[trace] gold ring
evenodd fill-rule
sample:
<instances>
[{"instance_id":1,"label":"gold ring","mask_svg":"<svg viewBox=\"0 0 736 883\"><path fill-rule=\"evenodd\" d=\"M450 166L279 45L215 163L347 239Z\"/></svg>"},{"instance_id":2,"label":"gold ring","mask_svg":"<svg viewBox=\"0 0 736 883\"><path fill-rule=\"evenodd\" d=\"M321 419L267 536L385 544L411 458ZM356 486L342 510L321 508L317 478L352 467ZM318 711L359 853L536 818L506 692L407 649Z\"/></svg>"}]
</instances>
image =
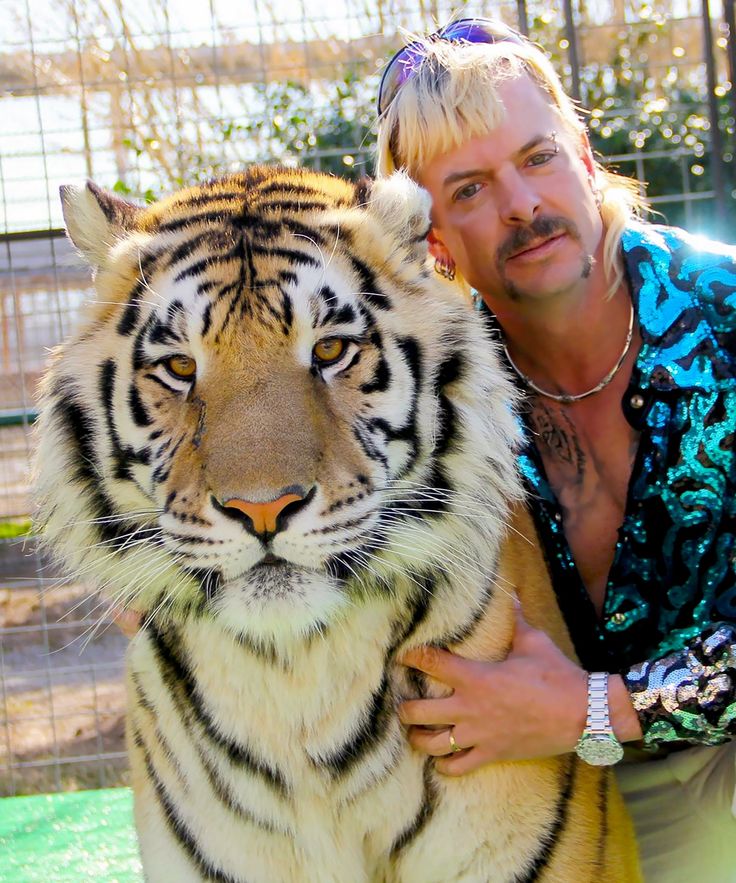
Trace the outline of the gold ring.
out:
<instances>
[{"instance_id":1,"label":"gold ring","mask_svg":"<svg viewBox=\"0 0 736 883\"><path fill-rule=\"evenodd\" d=\"M449 733L449 739L451 751L453 754L459 752L463 750L456 742L453 732L454 728L450 728Z\"/></svg>"}]
</instances>

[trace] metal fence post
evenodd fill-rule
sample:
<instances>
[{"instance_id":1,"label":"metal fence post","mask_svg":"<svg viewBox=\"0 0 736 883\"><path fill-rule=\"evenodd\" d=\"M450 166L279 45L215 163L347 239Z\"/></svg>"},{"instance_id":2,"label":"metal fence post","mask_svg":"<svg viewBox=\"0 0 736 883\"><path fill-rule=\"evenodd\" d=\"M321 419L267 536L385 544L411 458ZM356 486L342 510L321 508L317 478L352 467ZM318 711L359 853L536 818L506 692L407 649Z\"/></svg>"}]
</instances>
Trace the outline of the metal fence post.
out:
<instances>
[{"instance_id":1,"label":"metal fence post","mask_svg":"<svg viewBox=\"0 0 736 883\"><path fill-rule=\"evenodd\" d=\"M568 43L568 57L571 68L571 75L572 79L571 90L571 96L574 100L579 102L581 98L579 60L577 46L577 40L572 0L564 0L565 30Z\"/></svg>"},{"instance_id":2,"label":"metal fence post","mask_svg":"<svg viewBox=\"0 0 736 883\"><path fill-rule=\"evenodd\" d=\"M526 0L517 0L517 17L519 30L524 36L528 36L529 31L528 22L528 18Z\"/></svg>"},{"instance_id":3,"label":"metal fence post","mask_svg":"<svg viewBox=\"0 0 736 883\"><path fill-rule=\"evenodd\" d=\"M716 75L713 49L712 26L709 7L709 0L702 0L703 46L707 77L708 101L711 135L711 180L714 193L717 222L722 236L725 231L726 225L725 184L725 174L723 158L723 144L719 121L719 110L717 97L715 92L716 86Z\"/></svg>"}]
</instances>

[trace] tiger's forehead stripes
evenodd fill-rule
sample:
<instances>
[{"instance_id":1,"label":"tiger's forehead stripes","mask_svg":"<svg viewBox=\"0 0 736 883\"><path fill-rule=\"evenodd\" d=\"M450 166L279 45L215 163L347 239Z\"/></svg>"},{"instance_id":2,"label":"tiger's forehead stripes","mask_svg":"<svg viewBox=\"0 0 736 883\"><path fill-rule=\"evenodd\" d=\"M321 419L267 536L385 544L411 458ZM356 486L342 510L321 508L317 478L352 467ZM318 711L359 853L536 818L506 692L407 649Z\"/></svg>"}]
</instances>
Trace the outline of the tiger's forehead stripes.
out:
<instances>
[{"instance_id":1,"label":"tiger's forehead stripes","mask_svg":"<svg viewBox=\"0 0 736 883\"><path fill-rule=\"evenodd\" d=\"M286 174L284 181L274 182L250 170L225 182L222 189L194 188L149 209L141 226L165 236L177 236L180 241L146 256L146 274L176 266L175 285L191 278L197 282L197 293L209 296L201 320L201 336L211 335L216 343L230 324L252 316L277 327L287 337L293 321L293 294L283 282L295 282L295 269L318 269L339 250L350 245L353 238L350 224L343 218L335 220L335 211L356 206L356 190L350 185L335 179L326 194L324 186L312 187L298 175ZM349 260L356 278L356 293L378 309L389 310L392 304L365 261L351 253ZM133 290L118 330L125 335L136 325L145 282L141 279ZM319 320L321 324L354 321L354 308L343 303L339 315L331 304Z\"/></svg>"},{"instance_id":2,"label":"tiger's forehead stripes","mask_svg":"<svg viewBox=\"0 0 736 883\"><path fill-rule=\"evenodd\" d=\"M347 182L334 178L329 188L312 187L298 170L283 169L283 180L275 182L254 166L242 173L232 175L222 181L222 188L208 186L192 188L154 205L147 211L146 222L161 232L191 228L206 222L222 223L224 217L240 229L255 229L266 238L280 230L284 216L294 233L300 228L313 235L314 228L300 223L300 218L334 208L345 208L355 204L355 188Z\"/></svg>"}]
</instances>

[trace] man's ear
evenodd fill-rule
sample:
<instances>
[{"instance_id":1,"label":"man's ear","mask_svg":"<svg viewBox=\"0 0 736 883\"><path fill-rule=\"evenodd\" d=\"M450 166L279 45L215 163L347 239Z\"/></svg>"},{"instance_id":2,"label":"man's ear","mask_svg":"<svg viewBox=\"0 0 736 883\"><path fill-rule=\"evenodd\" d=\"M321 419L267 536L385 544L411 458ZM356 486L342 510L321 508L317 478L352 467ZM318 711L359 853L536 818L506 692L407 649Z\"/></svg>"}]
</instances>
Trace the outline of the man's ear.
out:
<instances>
[{"instance_id":1,"label":"man's ear","mask_svg":"<svg viewBox=\"0 0 736 883\"><path fill-rule=\"evenodd\" d=\"M592 149L587 131L584 129L580 136L580 154L589 176L595 178L596 172L596 167Z\"/></svg>"},{"instance_id":2,"label":"man's ear","mask_svg":"<svg viewBox=\"0 0 736 883\"><path fill-rule=\"evenodd\" d=\"M454 261L435 228L431 227L427 240L431 256L441 264L448 266L454 265Z\"/></svg>"}]
</instances>

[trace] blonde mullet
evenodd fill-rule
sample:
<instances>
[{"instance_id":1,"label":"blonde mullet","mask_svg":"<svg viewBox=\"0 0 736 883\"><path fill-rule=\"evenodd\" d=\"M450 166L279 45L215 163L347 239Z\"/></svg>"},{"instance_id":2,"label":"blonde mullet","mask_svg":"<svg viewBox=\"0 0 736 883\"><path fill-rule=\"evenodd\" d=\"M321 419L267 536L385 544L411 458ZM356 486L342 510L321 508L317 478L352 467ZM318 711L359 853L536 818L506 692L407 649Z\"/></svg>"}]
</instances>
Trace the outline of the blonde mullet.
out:
<instances>
[{"instance_id":1,"label":"blonde mullet","mask_svg":"<svg viewBox=\"0 0 736 883\"><path fill-rule=\"evenodd\" d=\"M377 143L377 174L382 177L402 168L416 180L422 168L436 157L458 147L469 139L490 134L503 121L505 112L497 87L506 80L526 74L531 77L547 97L565 129L582 144L586 131L577 106L564 91L560 79L543 51L532 43L520 45L515 43L476 44L424 39L422 47L422 60L415 72L401 87L378 122ZM594 165L594 183L600 195L600 210L605 230L604 267L611 295L618 289L624 274L619 255L620 236L628 222L646 211L647 204L637 182L606 169L596 161Z\"/></svg>"}]
</instances>

